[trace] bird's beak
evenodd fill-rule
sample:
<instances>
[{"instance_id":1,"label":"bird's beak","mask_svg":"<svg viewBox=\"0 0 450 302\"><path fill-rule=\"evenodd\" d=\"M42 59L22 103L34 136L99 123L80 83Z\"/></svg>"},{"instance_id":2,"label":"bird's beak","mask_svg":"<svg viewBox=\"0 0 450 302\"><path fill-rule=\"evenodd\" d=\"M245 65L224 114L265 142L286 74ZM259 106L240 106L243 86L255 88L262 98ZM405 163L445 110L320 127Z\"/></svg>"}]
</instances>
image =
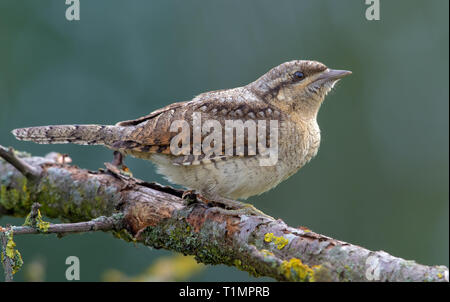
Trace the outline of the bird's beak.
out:
<instances>
[{"instance_id":1,"label":"bird's beak","mask_svg":"<svg viewBox=\"0 0 450 302\"><path fill-rule=\"evenodd\" d=\"M319 75L319 76L315 81L323 80L326 81L331 81L340 79L348 75L352 74L352 72L351 71L343 70L339 70L327 69Z\"/></svg>"}]
</instances>

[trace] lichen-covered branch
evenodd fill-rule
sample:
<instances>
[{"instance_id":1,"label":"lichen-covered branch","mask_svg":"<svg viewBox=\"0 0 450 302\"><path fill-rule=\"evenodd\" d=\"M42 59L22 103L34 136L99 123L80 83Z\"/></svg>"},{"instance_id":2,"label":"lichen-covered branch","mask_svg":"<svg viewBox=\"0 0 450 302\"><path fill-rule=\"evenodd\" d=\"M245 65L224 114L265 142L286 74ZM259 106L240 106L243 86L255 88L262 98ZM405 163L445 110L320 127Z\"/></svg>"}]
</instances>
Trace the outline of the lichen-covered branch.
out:
<instances>
[{"instance_id":1,"label":"lichen-covered branch","mask_svg":"<svg viewBox=\"0 0 450 302\"><path fill-rule=\"evenodd\" d=\"M426 266L392 256L382 251L376 252L315 233L305 228L288 227L282 220L275 220L262 216L248 216L224 211L200 202L188 205L181 197L183 192L172 188L146 182L108 170L93 172L59 162L53 157L28 157L21 159L39 173L39 177L26 177L10 164L0 159L0 215L27 216L34 202L40 202L43 215L69 222L89 221L101 216L121 215L121 225L115 225L114 235L128 241L140 242L148 246L167 249L194 256L200 262L208 264L224 264L233 266L257 276L268 276L281 281L448 281L448 268L444 266Z\"/></svg>"},{"instance_id":2,"label":"lichen-covered branch","mask_svg":"<svg viewBox=\"0 0 450 302\"><path fill-rule=\"evenodd\" d=\"M116 214L110 217L103 216L89 221L83 222L72 223L52 224L45 222L44 226L40 225L36 227L28 226L27 225L21 226L17 226L11 227L11 231L16 235L33 234L56 234L62 236L67 234L78 233L90 232L95 231L112 231L117 230L121 223L122 219L121 214Z\"/></svg>"},{"instance_id":3,"label":"lichen-covered branch","mask_svg":"<svg viewBox=\"0 0 450 302\"><path fill-rule=\"evenodd\" d=\"M3 228L0 232L0 251L1 261L3 265L5 277L5 282L9 282L13 281L13 271L14 261L12 257L9 257L9 252L8 254L9 247L8 245L10 233L5 229L4 231Z\"/></svg>"}]
</instances>

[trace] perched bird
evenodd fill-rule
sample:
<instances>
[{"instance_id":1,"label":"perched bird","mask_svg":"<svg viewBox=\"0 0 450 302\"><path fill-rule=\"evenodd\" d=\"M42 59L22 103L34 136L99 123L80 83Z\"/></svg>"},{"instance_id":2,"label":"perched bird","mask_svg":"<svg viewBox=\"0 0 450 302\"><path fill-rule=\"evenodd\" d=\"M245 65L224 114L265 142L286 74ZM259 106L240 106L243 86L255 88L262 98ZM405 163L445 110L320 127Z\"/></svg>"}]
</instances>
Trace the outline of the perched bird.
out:
<instances>
[{"instance_id":1,"label":"perched bird","mask_svg":"<svg viewBox=\"0 0 450 302\"><path fill-rule=\"evenodd\" d=\"M47 144L70 143L92 145L103 145L124 155L129 155L149 160L156 164L158 172L164 175L170 182L181 185L200 194L208 200L221 200L226 205L237 206L228 199L244 199L267 191L295 173L317 154L320 142L320 130L316 120L319 109L325 97L338 80L352 72L344 70L334 70L317 61L294 60L275 67L250 84L238 88L202 93L189 101L174 103L137 119L120 122L115 125L57 125L16 129L12 131L17 139ZM272 161L262 162L263 158L267 159L272 155ZM267 153L268 148L277 154Z\"/></svg>"}]
</instances>

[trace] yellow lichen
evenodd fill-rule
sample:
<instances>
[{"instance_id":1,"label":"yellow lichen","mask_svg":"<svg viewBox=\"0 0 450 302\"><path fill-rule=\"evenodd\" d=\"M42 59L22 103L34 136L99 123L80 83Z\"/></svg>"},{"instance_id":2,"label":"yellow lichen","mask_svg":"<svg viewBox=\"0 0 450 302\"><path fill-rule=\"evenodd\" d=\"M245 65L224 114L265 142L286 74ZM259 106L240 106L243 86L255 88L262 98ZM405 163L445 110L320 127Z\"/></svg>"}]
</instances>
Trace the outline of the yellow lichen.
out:
<instances>
[{"instance_id":1,"label":"yellow lichen","mask_svg":"<svg viewBox=\"0 0 450 302\"><path fill-rule=\"evenodd\" d=\"M302 281L315 282L315 270L320 268L320 265L315 265L311 267L305 264L303 264L301 260L297 258L293 258L288 261L283 261L282 266L281 264L281 269L283 273L288 280L295 281Z\"/></svg>"},{"instance_id":2,"label":"yellow lichen","mask_svg":"<svg viewBox=\"0 0 450 302\"><path fill-rule=\"evenodd\" d=\"M36 221L37 225L38 228L43 232L47 232L50 225L50 223L43 220L39 209Z\"/></svg>"},{"instance_id":3,"label":"yellow lichen","mask_svg":"<svg viewBox=\"0 0 450 302\"><path fill-rule=\"evenodd\" d=\"M142 282L155 281L185 281L205 268L205 265L197 263L194 257L179 255L173 255L175 256L163 257L156 260L156 262L139 275L133 276L128 276L117 270L113 269L106 271L103 275L102 279L109 282L113 281L120 282L138 281Z\"/></svg>"},{"instance_id":4,"label":"yellow lichen","mask_svg":"<svg viewBox=\"0 0 450 302\"><path fill-rule=\"evenodd\" d=\"M289 243L289 240L281 236L279 237L276 236L272 233L266 233L264 237L264 241L268 243L272 242L276 245L277 249L281 250L283 248Z\"/></svg>"},{"instance_id":5,"label":"yellow lichen","mask_svg":"<svg viewBox=\"0 0 450 302\"><path fill-rule=\"evenodd\" d=\"M266 256L273 256L275 255L271 252L265 249L262 249L261 251L264 255L264 256L268 257Z\"/></svg>"},{"instance_id":6,"label":"yellow lichen","mask_svg":"<svg viewBox=\"0 0 450 302\"><path fill-rule=\"evenodd\" d=\"M2 262L6 261L5 260L5 256L13 261L12 269L12 273L14 274L20 269L23 264L23 261L21 255L19 251L15 249L16 244L13 240L13 233L11 232L6 232L5 235L6 235L8 240L5 249L5 255L4 255L2 251L1 258Z\"/></svg>"},{"instance_id":7,"label":"yellow lichen","mask_svg":"<svg viewBox=\"0 0 450 302\"><path fill-rule=\"evenodd\" d=\"M265 242L271 242L274 236L274 234L272 233L266 233L264 239Z\"/></svg>"},{"instance_id":8,"label":"yellow lichen","mask_svg":"<svg viewBox=\"0 0 450 302\"><path fill-rule=\"evenodd\" d=\"M14 248L16 245L12 238L12 234L8 239L6 247L6 253L7 257L12 258L10 259L14 258L15 252Z\"/></svg>"},{"instance_id":9,"label":"yellow lichen","mask_svg":"<svg viewBox=\"0 0 450 302\"><path fill-rule=\"evenodd\" d=\"M24 226L30 226L37 229L42 232L47 232L50 225L50 223L43 220L42 217L40 210L38 210L37 213L36 217L31 217L31 213L29 214L25 220Z\"/></svg>"}]
</instances>

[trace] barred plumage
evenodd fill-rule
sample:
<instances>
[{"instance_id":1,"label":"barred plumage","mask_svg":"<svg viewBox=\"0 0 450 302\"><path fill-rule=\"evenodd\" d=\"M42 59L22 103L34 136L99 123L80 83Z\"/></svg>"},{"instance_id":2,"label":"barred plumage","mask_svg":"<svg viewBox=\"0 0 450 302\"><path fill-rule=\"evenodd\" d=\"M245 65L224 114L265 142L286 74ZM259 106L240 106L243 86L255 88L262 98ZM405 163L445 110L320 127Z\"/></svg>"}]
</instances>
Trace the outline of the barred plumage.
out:
<instances>
[{"instance_id":1,"label":"barred plumage","mask_svg":"<svg viewBox=\"0 0 450 302\"><path fill-rule=\"evenodd\" d=\"M115 125L62 125L24 128L13 130L13 134L19 139L45 144L70 143L92 145L103 145L114 150L137 157L151 160L157 165L158 171L166 176L170 181L198 191L208 197L245 198L267 191L297 171L316 154L320 143L320 132L316 119L319 108L326 95L333 87L334 83L351 72L331 70L321 63L314 61L292 61L277 66L253 82L245 86L232 89L202 93L190 101L171 104L138 119L120 122ZM267 155L263 152L274 136L272 130L272 121L276 121L277 153L277 161L271 166L261 166L261 160ZM211 134L212 125L221 126L220 152L212 153ZM188 140L187 153L175 154L171 148L171 143L175 137ZM235 128L236 135L232 137L231 149L228 149L226 136L222 132L229 122L242 121ZM213 121L210 131L202 132L199 142L194 142L194 134L208 121ZM189 126L189 131L179 133L171 128L176 121L181 121ZM202 147L200 155L194 152L199 143ZM196 113L199 117L200 125L196 124ZM255 125L255 132L251 132L251 125ZM259 136L261 132L266 136ZM258 136L253 138L249 134Z\"/></svg>"}]
</instances>

